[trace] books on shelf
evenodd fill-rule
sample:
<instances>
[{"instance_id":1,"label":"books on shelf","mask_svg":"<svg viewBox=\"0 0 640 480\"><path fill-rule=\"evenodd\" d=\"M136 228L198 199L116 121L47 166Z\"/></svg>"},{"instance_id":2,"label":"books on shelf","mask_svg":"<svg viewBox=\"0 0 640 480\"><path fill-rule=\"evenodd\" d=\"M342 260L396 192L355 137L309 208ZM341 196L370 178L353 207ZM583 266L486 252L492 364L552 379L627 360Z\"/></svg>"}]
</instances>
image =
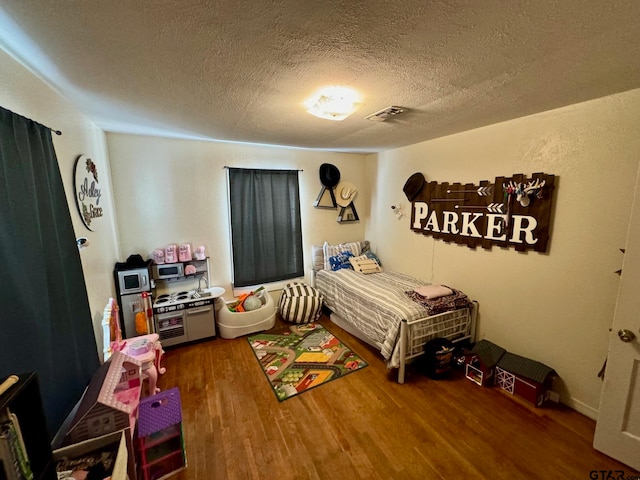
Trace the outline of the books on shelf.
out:
<instances>
[{"instance_id":1,"label":"books on shelf","mask_svg":"<svg viewBox=\"0 0 640 480\"><path fill-rule=\"evenodd\" d=\"M7 411L7 415L2 415L0 419L0 480L33 480L34 476L30 464L18 420L14 414Z\"/></svg>"}]
</instances>

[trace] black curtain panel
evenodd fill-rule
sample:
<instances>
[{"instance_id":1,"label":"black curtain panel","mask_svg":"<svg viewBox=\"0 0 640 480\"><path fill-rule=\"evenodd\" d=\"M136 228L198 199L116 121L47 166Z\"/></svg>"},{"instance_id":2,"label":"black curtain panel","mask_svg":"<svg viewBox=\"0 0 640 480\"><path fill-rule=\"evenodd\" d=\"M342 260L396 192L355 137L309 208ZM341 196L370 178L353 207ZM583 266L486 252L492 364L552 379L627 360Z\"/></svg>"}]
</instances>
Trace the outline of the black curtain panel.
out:
<instances>
[{"instance_id":1,"label":"black curtain panel","mask_svg":"<svg viewBox=\"0 0 640 480\"><path fill-rule=\"evenodd\" d=\"M229 195L231 218L234 281L236 287L252 286L304 276L298 175L298 171L229 168Z\"/></svg>"},{"instance_id":2,"label":"black curtain panel","mask_svg":"<svg viewBox=\"0 0 640 480\"><path fill-rule=\"evenodd\" d=\"M39 378L50 438L54 435L64 419L81 396L92 375L99 366L99 361L84 278L67 201L50 131L47 127L0 107L0 247L2 254L0 267L0 378L13 374L35 371Z\"/></svg>"}]
</instances>

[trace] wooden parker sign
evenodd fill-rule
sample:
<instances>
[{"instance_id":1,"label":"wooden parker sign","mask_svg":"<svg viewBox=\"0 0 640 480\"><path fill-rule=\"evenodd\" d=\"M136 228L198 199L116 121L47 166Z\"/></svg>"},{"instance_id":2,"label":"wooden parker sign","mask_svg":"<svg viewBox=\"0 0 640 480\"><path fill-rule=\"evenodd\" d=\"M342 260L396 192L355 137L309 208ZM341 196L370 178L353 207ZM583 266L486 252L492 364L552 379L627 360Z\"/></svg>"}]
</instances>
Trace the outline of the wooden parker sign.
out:
<instances>
[{"instance_id":1,"label":"wooden parker sign","mask_svg":"<svg viewBox=\"0 0 640 480\"><path fill-rule=\"evenodd\" d=\"M412 196L411 229L417 232L450 242L465 244L471 248L481 247L489 250L494 245L505 247L513 247L518 251L532 250L545 253L548 244L552 193L554 186L554 176L535 172L530 179L522 174L516 174L511 177L496 177L493 184L483 180L477 185L472 184L425 182L419 189L414 182L414 192Z\"/></svg>"}]
</instances>

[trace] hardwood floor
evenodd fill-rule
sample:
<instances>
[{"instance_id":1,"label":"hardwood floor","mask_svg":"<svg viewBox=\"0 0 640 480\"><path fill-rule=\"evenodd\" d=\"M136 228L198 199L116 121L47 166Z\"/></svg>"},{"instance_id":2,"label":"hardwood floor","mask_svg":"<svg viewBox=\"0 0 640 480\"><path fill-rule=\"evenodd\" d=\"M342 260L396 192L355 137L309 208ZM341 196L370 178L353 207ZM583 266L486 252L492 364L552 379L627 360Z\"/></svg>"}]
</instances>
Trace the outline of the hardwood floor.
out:
<instances>
[{"instance_id":1,"label":"hardwood floor","mask_svg":"<svg viewBox=\"0 0 640 480\"><path fill-rule=\"evenodd\" d=\"M482 388L467 380L457 371L447 380L431 380L409 366L405 385L396 384L396 370L389 372L377 352L336 326L324 315L320 322L369 363L368 367L282 402L276 399L245 337L232 340L216 339L168 350L165 359L167 373L158 381L161 388L180 387L188 467L173 477L177 480L240 479L440 479L464 478L517 479L590 479L592 470L623 471L625 476L638 473L591 448L596 423L563 405L540 409L527 406L495 388ZM283 321L278 321L274 330L287 328Z\"/></svg>"}]
</instances>

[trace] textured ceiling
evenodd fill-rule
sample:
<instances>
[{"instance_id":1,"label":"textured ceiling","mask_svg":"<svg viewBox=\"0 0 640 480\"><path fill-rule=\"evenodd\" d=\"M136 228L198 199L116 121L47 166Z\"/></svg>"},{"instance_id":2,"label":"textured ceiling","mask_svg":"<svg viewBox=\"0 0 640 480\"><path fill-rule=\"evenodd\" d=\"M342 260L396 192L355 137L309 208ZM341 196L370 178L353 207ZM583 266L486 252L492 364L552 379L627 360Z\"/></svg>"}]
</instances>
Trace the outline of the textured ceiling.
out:
<instances>
[{"instance_id":1,"label":"textured ceiling","mask_svg":"<svg viewBox=\"0 0 640 480\"><path fill-rule=\"evenodd\" d=\"M448 0L341 0L227 0L0 0L1 29L0 44L53 86L106 131L200 138L344 151L367 152L385 150L640 87L640 1L552 0ZM362 96L362 106L343 122L323 120L307 114L302 102L321 86L340 85L355 88ZM405 107L408 112L384 123L370 122L363 117L391 105Z\"/></svg>"}]
</instances>

